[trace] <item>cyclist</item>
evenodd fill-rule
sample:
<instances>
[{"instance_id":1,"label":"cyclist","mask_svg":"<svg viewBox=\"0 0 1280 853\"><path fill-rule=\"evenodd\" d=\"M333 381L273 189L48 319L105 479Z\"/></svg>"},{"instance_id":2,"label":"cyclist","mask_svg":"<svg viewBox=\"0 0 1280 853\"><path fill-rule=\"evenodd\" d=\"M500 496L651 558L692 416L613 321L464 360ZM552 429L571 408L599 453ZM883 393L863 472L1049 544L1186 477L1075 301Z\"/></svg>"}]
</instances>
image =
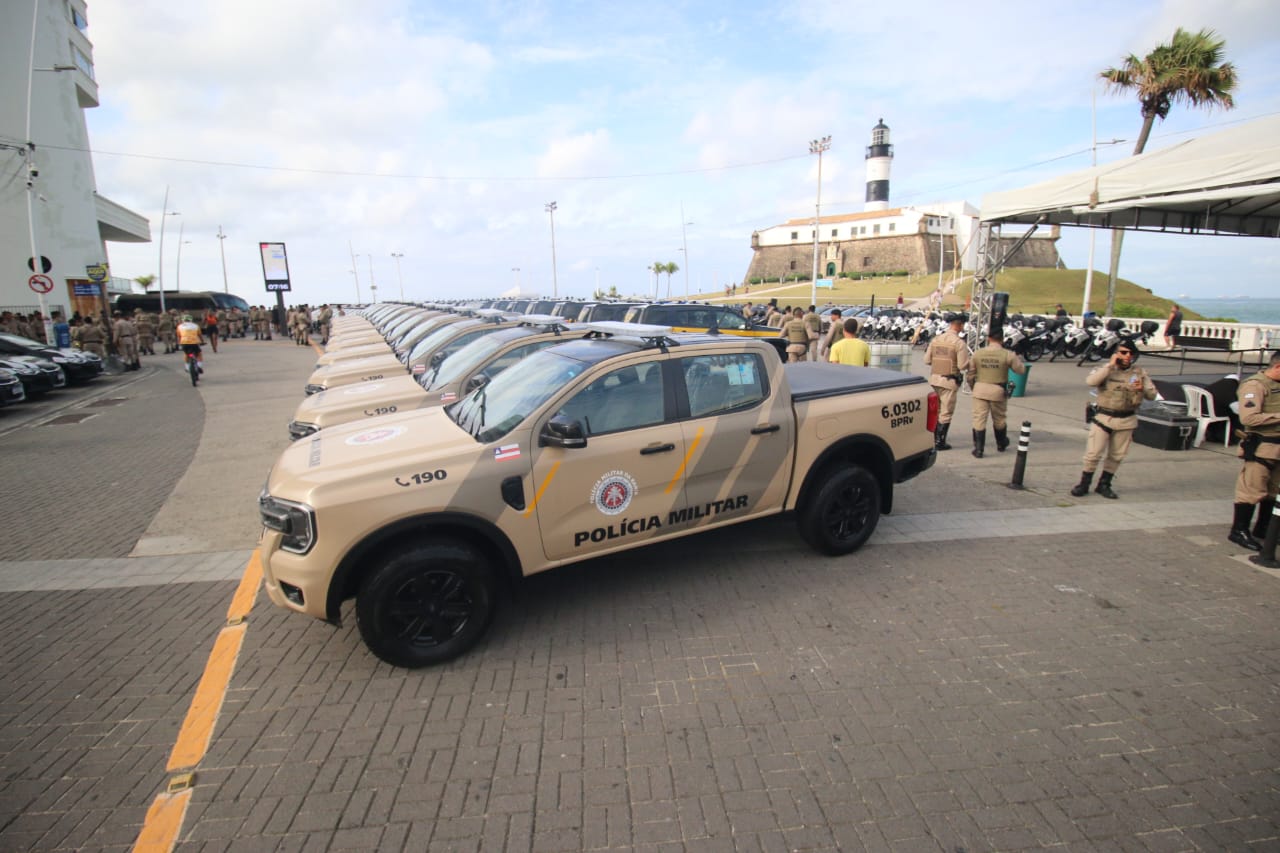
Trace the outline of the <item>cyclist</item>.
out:
<instances>
[{"instance_id":1,"label":"cyclist","mask_svg":"<svg viewBox=\"0 0 1280 853\"><path fill-rule=\"evenodd\" d=\"M179 348L185 353L194 356L197 362L199 373L203 373L203 366L201 346L204 342L204 337L200 326L195 323L191 315L187 314L182 317L176 331Z\"/></svg>"}]
</instances>

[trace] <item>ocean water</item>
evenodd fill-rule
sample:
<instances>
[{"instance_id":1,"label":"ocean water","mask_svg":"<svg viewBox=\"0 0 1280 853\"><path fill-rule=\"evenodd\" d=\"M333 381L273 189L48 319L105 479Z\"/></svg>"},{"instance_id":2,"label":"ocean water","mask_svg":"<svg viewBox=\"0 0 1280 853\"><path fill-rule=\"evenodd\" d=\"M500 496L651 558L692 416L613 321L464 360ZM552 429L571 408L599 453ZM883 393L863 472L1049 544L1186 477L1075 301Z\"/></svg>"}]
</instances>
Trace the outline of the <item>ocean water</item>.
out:
<instances>
[{"instance_id":1,"label":"ocean water","mask_svg":"<svg viewBox=\"0 0 1280 853\"><path fill-rule=\"evenodd\" d=\"M1221 318L1231 318L1242 323L1273 324L1280 325L1280 298L1188 298L1175 300L1181 305L1206 317Z\"/></svg>"}]
</instances>

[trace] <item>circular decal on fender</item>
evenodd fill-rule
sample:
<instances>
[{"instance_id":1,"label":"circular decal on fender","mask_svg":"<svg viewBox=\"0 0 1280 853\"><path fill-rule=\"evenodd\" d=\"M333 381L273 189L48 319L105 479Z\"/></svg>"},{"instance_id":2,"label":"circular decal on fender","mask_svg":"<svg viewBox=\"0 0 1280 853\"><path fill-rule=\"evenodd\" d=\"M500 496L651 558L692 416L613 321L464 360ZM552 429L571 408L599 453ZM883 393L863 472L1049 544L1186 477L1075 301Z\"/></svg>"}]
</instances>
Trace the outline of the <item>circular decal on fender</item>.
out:
<instances>
[{"instance_id":1,"label":"circular decal on fender","mask_svg":"<svg viewBox=\"0 0 1280 853\"><path fill-rule=\"evenodd\" d=\"M354 435L346 439L345 444L355 446L362 446L379 443L390 440L404 433L405 427L386 427L370 430Z\"/></svg>"},{"instance_id":2,"label":"circular decal on fender","mask_svg":"<svg viewBox=\"0 0 1280 853\"><path fill-rule=\"evenodd\" d=\"M635 479L625 471L615 470L607 473L598 480L591 492L591 501L603 514L611 516L625 512L629 506L638 489Z\"/></svg>"},{"instance_id":3,"label":"circular decal on fender","mask_svg":"<svg viewBox=\"0 0 1280 853\"><path fill-rule=\"evenodd\" d=\"M383 383L369 383L353 385L342 392L348 395L365 395L374 392L383 387Z\"/></svg>"}]
</instances>

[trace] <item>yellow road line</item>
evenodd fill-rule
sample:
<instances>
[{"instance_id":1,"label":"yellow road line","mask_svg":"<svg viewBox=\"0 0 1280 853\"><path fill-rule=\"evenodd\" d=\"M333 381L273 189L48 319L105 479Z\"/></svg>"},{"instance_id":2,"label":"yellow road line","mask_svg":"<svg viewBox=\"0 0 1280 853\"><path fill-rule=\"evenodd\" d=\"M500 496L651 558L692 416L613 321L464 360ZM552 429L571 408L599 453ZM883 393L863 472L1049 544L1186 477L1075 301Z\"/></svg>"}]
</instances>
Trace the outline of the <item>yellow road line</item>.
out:
<instances>
[{"instance_id":1,"label":"yellow road line","mask_svg":"<svg viewBox=\"0 0 1280 853\"><path fill-rule=\"evenodd\" d=\"M309 341L310 346L316 351L318 356L324 354L324 350L319 346L313 342Z\"/></svg>"},{"instance_id":2,"label":"yellow road line","mask_svg":"<svg viewBox=\"0 0 1280 853\"><path fill-rule=\"evenodd\" d=\"M246 630L246 624L223 627L218 636L168 762L166 770L172 771L197 765L206 752Z\"/></svg>"},{"instance_id":3,"label":"yellow road line","mask_svg":"<svg viewBox=\"0 0 1280 853\"><path fill-rule=\"evenodd\" d=\"M532 502L526 510L524 514L528 516L532 514L538 502L556 473L561 463L558 460L551 468L548 473L542 484L536 493Z\"/></svg>"},{"instance_id":4,"label":"yellow road line","mask_svg":"<svg viewBox=\"0 0 1280 853\"><path fill-rule=\"evenodd\" d=\"M245 621L255 603L263 572L260 553L255 548L227 611L228 624L222 628L217 637L166 766L168 772L195 767L205 757L247 629ZM173 848L182 825L191 793L190 787L175 793L163 792L157 796L148 810L134 847L138 853L169 853Z\"/></svg>"},{"instance_id":5,"label":"yellow road line","mask_svg":"<svg viewBox=\"0 0 1280 853\"><path fill-rule=\"evenodd\" d=\"M694 439L689 448L680 466L667 487L664 491L664 494L669 494L681 478L686 468L689 461L695 452L701 440L705 428L699 427Z\"/></svg>"},{"instance_id":6,"label":"yellow road line","mask_svg":"<svg viewBox=\"0 0 1280 853\"><path fill-rule=\"evenodd\" d=\"M246 568L228 611L227 618L229 623L247 618L256 600L257 593L261 584L263 571L259 551L255 549Z\"/></svg>"},{"instance_id":7,"label":"yellow road line","mask_svg":"<svg viewBox=\"0 0 1280 853\"><path fill-rule=\"evenodd\" d=\"M187 789L174 794L162 793L157 796L148 810L142 829L135 843L133 850L137 853L167 853L172 850L181 827L191 795L191 789Z\"/></svg>"}]
</instances>

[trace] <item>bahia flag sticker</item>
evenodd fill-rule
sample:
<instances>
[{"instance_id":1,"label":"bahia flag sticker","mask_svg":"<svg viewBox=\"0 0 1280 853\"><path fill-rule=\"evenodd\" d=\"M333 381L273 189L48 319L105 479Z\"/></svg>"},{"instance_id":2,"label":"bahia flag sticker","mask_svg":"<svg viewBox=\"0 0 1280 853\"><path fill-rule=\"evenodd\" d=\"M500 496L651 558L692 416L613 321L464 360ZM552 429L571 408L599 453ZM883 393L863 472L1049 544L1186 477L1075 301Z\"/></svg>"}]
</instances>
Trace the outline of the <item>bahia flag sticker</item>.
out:
<instances>
[{"instance_id":1,"label":"bahia flag sticker","mask_svg":"<svg viewBox=\"0 0 1280 853\"><path fill-rule=\"evenodd\" d=\"M440 400L443 402L451 402L457 400L457 394L453 392L445 392L441 394Z\"/></svg>"},{"instance_id":2,"label":"bahia flag sticker","mask_svg":"<svg viewBox=\"0 0 1280 853\"><path fill-rule=\"evenodd\" d=\"M520 449L518 444L512 444L499 447L494 449L494 457L495 461L499 461L513 459L520 457Z\"/></svg>"}]
</instances>

